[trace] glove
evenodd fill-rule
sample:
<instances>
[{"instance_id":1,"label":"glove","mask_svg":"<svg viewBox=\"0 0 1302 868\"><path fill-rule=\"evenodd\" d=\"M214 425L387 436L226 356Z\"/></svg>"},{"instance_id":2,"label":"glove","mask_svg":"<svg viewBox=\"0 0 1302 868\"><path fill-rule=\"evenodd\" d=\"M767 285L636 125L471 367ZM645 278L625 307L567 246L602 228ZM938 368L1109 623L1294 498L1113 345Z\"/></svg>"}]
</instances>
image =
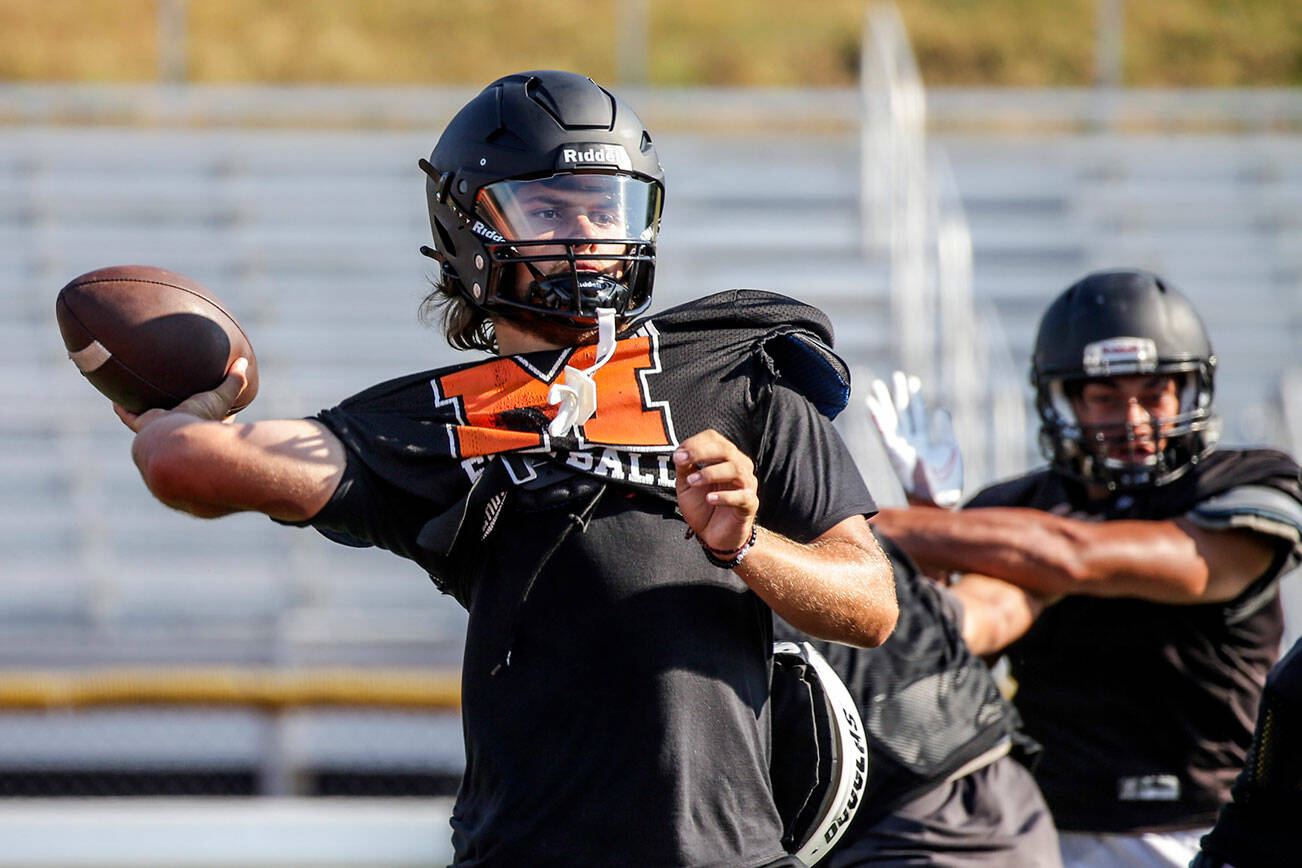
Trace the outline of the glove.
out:
<instances>
[{"instance_id":1,"label":"glove","mask_svg":"<svg viewBox=\"0 0 1302 868\"><path fill-rule=\"evenodd\" d=\"M880 433L895 472L910 499L946 508L954 506L961 497L963 482L962 459L950 415L945 409L937 409L929 419L919 379L898 371L893 374L894 395L882 380L874 380L866 401L871 420Z\"/></svg>"}]
</instances>

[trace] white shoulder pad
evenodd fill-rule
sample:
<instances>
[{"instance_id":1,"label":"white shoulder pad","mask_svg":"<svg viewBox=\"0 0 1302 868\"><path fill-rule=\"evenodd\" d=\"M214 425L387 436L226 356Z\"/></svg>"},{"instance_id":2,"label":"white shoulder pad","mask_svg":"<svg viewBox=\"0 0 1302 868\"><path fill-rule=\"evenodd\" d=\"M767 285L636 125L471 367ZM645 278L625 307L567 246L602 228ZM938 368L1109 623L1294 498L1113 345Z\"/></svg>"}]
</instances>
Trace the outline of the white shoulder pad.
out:
<instances>
[{"instance_id":1,"label":"white shoulder pad","mask_svg":"<svg viewBox=\"0 0 1302 868\"><path fill-rule=\"evenodd\" d=\"M1285 539L1296 545L1302 541L1302 504L1282 491L1266 486L1244 484L1197 504L1187 515L1188 519L1201 527L1213 530L1241 528Z\"/></svg>"}]
</instances>

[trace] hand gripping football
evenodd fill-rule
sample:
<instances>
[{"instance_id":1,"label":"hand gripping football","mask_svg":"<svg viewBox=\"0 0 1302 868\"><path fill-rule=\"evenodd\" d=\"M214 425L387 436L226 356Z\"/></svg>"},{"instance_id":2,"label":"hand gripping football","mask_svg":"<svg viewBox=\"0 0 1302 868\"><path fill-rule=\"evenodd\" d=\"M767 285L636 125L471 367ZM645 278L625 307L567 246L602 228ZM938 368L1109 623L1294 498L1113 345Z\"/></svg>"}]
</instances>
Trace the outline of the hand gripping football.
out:
<instances>
[{"instance_id":1,"label":"hand gripping football","mask_svg":"<svg viewBox=\"0 0 1302 868\"><path fill-rule=\"evenodd\" d=\"M231 364L241 356L248 358L247 383L231 409L231 414L245 408L258 393L257 364L250 344L240 324L209 290L185 276L160 268L139 265L102 268L77 277L61 289L56 300L56 318L69 356L89 382L109 399L135 413L152 408L171 409L192 394L213 389L222 382Z\"/></svg>"}]
</instances>

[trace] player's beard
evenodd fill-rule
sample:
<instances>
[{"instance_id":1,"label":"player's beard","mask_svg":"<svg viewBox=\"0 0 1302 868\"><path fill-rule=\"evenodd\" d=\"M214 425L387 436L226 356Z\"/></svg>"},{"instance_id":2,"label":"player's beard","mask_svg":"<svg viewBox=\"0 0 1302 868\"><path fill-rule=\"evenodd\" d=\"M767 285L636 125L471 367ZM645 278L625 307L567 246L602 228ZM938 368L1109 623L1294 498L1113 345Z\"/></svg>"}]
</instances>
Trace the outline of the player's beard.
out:
<instances>
[{"instance_id":1,"label":"player's beard","mask_svg":"<svg viewBox=\"0 0 1302 868\"><path fill-rule=\"evenodd\" d=\"M580 346L597 343L598 333L595 324L590 327L586 325L570 325L531 314L525 314L512 318L512 324L519 330L555 346Z\"/></svg>"}]
</instances>

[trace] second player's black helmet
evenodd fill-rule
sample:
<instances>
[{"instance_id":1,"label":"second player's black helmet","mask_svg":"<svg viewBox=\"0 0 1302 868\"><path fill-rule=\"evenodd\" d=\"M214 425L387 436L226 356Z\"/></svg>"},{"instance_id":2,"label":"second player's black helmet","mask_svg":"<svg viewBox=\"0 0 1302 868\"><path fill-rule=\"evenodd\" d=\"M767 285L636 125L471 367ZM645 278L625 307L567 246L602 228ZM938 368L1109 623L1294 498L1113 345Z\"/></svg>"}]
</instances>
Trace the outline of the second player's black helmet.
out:
<instances>
[{"instance_id":1,"label":"second player's black helmet","mask_svg":"<svg viewBox=\"0 0 1302 868\"><path fill-rule=\"evenodd\" d=\"M1216 360L1202 320L1186 297L1164 280L1144 270L1120 269L1090 273L1058 296L1042 317L1034 348L1031 375L1041 422L1040 449L1058 471L1084 482L1111 489L1160 485L1178 478L1212 449L1220 428L1211 408ZM1079 424L1069 396L1087 380L1133 374L1178 374L1180 386L1180 410L1178 416L1162 420L1161 435L1166 445L1144 463L1119 462L1107 456L1107 441L1135 437L1133 426L1120 424L1117 431L1086 429Z\"/></svg>"},{"instance_id":2,"label":"second player's black helmet","mask_svg":"<svg viewBox=\"0 0 1302 868\"><path fill-rule=\"evenodd\" d=\"M563 71L534 71L510 75L493 82L456 114L422 167L427 174L427 198L435 248L422 250L440 261L444 280L475 307L503 316L535 315L582 327L592 327L598 308L613 308L620 317L636 315L649 307L655 266L655 242L663 198L663 172L650 137L637 115L622 101L587 77Z\"/></svg>"}]
</instances>

